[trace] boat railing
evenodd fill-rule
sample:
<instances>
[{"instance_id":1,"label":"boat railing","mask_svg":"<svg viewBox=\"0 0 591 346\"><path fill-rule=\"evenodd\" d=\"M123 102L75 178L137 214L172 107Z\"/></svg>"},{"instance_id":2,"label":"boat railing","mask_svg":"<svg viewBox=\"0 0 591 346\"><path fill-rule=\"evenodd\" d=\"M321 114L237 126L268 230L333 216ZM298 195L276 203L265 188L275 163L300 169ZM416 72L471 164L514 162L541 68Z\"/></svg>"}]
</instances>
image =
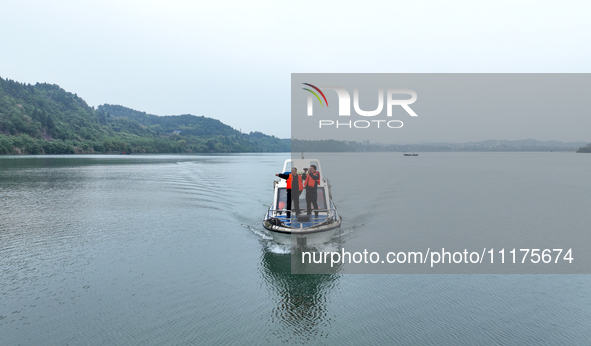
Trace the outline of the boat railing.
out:
<instances>
[{"instance_id":1,"label":"boat railing","mask_svg":"<svg viewBox=\"0 0 591 346\"><path fill-rule=\"evenodd\" d=\"M297 216L295 210L277 209L269 209L267 215L267 219L278 218L283 222L289 222L289 226L303 225L304 223L309 224L304 227L311 227L328 222L336 221L339 217L335 208L330 209L312 209L312 215L307 215L306 209L301 209ZM287 219L287 212L290 212L290 217Z\"/></svg>"}]
</instances>

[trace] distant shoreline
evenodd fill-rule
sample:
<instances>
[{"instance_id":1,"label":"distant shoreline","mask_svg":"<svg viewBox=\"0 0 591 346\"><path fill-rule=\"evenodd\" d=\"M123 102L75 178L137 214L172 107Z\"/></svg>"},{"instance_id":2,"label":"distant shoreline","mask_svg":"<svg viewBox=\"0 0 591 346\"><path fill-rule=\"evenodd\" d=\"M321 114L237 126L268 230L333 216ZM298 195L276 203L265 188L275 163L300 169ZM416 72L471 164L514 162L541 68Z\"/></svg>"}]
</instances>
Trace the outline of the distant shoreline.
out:
<instances>
[{"instance_id":1,"label":"distant shoreline","mask_svg":"<svg viewBox=\"0 0 591 346\"><path fill-rule=\"evenodd\" d=\"M263 154L298 154L302 151L288 151L286 152L192 152L178 153L180 152L137 153L123 154L114 152L102 153L56 153L34 154L30 153L10 154L0 154L0 158L7 157L48 156L46 157L57 156L109 156L120 157L158 155L232 155L236 154L240 155ZM411 152L423 153L548 153L552 152L563 153L591 153L587 151L560 149L562 150L414 150ZM303 153L348 153L352 154L369 153L398 153L400 154L410 152L411 150L402 151L386 150L381 151L377 150L371 151L337 151L315 150L310 150Z\"/></svg>"}]
</instances>

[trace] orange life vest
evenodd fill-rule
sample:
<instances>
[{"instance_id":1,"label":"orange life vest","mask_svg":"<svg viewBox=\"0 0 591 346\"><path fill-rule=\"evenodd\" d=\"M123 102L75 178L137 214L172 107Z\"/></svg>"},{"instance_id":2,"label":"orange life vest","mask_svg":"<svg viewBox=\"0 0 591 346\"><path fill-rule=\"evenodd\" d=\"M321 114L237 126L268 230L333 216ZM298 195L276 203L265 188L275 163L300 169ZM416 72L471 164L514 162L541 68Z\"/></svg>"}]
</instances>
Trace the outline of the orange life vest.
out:
<instances>
[{"instance_id":1,"label":"orange life vest","mask_svg":"<svg viewBox=\"0 0 591 346\"><path fill-rule=\"evenodd\" d=\"M314 180L311 176L310 174L307 174L305 182L306 187L314 187L319 186L320 179L320 175L318 171L316 171L316 174L318 174L318 180Z\"/></svg>"},{"instance_id":2,"label":"orange life vest","mask_svg":"<svg viewBox=\"0 0 591 346\"><path fill-rule=\"evenodd\" d=\"M302 191L303 189L303 187L301 175L298 174L297 176L298 178L299 191ZM287 189L291 189L292 183L292 174L290 174L288 179L287 180Z\"/></svg>"}]
</instances>

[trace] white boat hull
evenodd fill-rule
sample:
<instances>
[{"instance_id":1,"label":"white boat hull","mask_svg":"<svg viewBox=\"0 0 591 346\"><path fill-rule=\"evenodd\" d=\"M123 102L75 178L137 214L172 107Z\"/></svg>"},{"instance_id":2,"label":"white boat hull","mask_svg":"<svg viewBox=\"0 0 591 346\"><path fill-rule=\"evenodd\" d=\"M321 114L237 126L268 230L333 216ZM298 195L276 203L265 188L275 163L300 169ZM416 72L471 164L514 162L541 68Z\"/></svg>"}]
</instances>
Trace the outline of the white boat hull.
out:
<instances>
[{"instance_id":1,"label":"white boat hull","mask_svg":"<svg viewBox=\"0 0 591 346\"><path fill-rule=\"evenodd\" d=\"M269 231L272 236L274 241L281 244L296 246L325 243L331 241L337 231L340 227L341 223L340 217L339 220L329 224L308 228L301 229L278 226L270 223L267 220L263 221L263 226Z\"/></svg>"}]
</instances>

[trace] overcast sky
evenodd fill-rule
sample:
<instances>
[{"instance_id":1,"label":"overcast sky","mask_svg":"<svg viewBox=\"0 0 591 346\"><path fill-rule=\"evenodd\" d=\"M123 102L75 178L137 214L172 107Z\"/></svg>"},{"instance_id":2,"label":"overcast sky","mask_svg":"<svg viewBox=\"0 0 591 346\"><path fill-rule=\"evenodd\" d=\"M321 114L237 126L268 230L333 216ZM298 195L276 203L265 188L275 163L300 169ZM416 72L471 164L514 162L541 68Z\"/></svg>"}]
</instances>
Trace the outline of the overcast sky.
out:
<instances>
[{"instance_id":1,"label":"overcast sky","mask_svg":"<svg viewBox=\"0 0 591 346\"><path fill-rule=\"evenodd\" d=\"M59 85L85 99L89 105L117 104L158 115L195 114L215 118L245 132L258 131L284 138L290 137L290 73L369 72L591 72L590 5L583 1L384 1L193 1L103 0L99 1L63 0L2 1L0 8L0 77L27 83L45 82ZM451 133L449 142L457 142L474 139ZM507 139L500 132L495 139ZM483 133L482 140L491 137Z\"/></svg>"}]
</instances>

